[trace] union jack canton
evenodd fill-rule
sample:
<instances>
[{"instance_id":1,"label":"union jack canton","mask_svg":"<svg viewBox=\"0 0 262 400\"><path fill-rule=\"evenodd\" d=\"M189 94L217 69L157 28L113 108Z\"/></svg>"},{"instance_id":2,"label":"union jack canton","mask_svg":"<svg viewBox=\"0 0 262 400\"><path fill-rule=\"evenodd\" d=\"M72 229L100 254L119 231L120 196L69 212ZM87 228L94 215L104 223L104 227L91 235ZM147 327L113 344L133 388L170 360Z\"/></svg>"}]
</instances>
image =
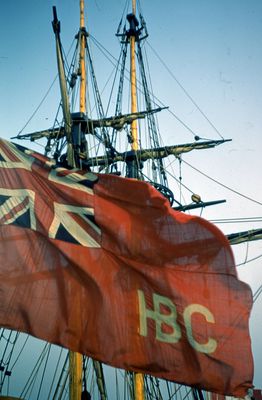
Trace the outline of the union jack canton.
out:
<instances>
[{"instance_id":1,"label":"union jack canton","mask_svg":"<svg viewBox=\"0 0 262 400\"><path fill-rule=\"evenodd\" d=\"M55 165L53 161L33 151L1 139L0 144L0 225L11 225L36 231L52 239L60 240L88 247L96 248L100 247L101 239L101 231L95 222L94 209L94 196L93 187L98 179L96 175L90 172L73 169L69 170Z\"/></svg>"}]
</instances>

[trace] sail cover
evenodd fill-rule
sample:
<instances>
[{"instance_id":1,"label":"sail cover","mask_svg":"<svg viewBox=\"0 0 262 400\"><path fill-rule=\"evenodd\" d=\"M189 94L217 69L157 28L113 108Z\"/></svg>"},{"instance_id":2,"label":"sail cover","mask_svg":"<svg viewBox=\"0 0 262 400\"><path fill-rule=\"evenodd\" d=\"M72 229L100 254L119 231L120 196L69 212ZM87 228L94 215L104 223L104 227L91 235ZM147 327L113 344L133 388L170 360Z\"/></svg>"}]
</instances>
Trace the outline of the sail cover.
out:
<instances>
[{"instance_id":1,"label":"sail cover","mask_svg":"<svg viewBox=\"0 0 262 400\"><path fill-rule=\"evenodd\" d=\"M70 170L56 166L47 158L1 139L0 151L0 325L28 333L37 337L87 355L113 366L133 371L138 371L218 393L243 397L252 385L253 365L248 325L252 299L250 288L238 279L231 249L227 240L217 228L203 219L172 210L167 200L147 183L108 175L96 175L86 171Z\"/></svg>"}]
</instances>

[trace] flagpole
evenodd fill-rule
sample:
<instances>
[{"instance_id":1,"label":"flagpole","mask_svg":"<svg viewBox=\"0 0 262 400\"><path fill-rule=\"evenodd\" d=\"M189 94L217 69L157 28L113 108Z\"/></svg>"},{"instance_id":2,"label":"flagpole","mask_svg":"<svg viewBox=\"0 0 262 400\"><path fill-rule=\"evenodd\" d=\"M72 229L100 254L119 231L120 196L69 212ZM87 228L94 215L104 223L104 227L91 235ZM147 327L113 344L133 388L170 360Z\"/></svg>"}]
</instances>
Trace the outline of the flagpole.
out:
<instances>
[{"instance_id":1,"label":"flagpole","mask_svg":"<svg viewBox=\"0 0 262 400\"><path fill-rule=\"evenodd\" d=\"M130 73L131 95L131 113L137 113L137 93L136 70L135 50L136 36L136 32L131 27L130 32ZM145 396L144 395L144 375L140 373L134 373L134 382L135 400L144 400ZM131 147L134 152L137 152L138 148L138 136L137 121L138 120L134 119L131 124L131 134L132 142ZM134 21L136 18L136 0L132 0L132 13L134 17ZM135 178L138 178L137 168L138 167L134 166ZM136 160L134 162L137 166Z\"/></svg>"}]
</instances>

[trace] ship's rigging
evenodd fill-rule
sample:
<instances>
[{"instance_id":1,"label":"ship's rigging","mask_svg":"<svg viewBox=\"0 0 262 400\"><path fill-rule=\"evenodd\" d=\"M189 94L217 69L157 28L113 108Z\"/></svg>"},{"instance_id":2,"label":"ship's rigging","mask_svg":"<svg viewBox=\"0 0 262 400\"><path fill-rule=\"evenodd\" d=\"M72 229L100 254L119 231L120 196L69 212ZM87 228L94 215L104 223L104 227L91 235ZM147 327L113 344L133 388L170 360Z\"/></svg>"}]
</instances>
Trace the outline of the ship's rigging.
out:
<instances>
[{"instance_id":1,"label":"ship's rigging","mask_svg":"<svg viewBox=\"0 0 262 400\"><path fill-rule=\"evenodd\" d=\"M128 26L124 24L122 34L119 26L117 34L120 38L121 46L120 64L117 69L119 73L119 84L116 99L115 115L111 117L105 117L87 38L88 35L83 25L76 36L77 41L74 60L70 64L68 75L66 77L60 34L60 23L57 18L55 7L53 25L56 41L57 59L61 96L61 103L63 114L63 125L58 127L27 134L19 134L16 138L34 141L46 137L45 155L50 155L50 150L55 160L71 167L80 167L112 173L121 174L118 168L119 163L126 165L125 175L148 181L166 196L172 205L175 199L172 192L168 187L168 181L164 164L164 159L172 154L179 159L181 154L198 149L208 149L229 141L224 139L218 140L202 140L196 135L196 142L170 146L160 146L160 138L156 120L154 114L161 111L166 107L153 106L143 59L141 43L148 35L144 18L140 14L140 23L134 13L128 14L127 19ZM146 110L138 112L137 105L133 105L129 114L122 114L124 85L127 68L127 54L128 46L134 40L131 61L135 65L135 47L136 43L139 69L141 75L140 90L144 96L144 102ZM99 119L92 119L84 111L84 95L81 93L80 105L81 112L71 113L69 94L72 90L72 100L75 96L73 90L79 77L81 84L80 93L86 83L86 79L81 80L85 67L81 66L81 60L84 60L81 48L81 41L86 51L87 63L90 69L90 83L94 88L94 93ZM132 130L138 132L137 120L146 118L149 141L147 143L148 148L143 148L142 137L136 137L136 145L132 136ZM97 149L101 144L104 150L102 155L91 155L88 149L86 135L92 135L98 142ZM126 131L128 141L131 145L131 150L120 151L116 148L118 133L122 136ZM176 201L178 210L185 210L219 204L221 200L209 202L202 202L191 205L183 205ZM145 161L149 163L151 170L151 176L145 175L143 170ZM131 83L131 90L137 83ZM66 147L66 155L62 153ZM108 129L112 128L111 134ZM82 53L77 52L79 48Z\"/></svg>"},{"instance_id":2,"label":"ship's rigging","mask_svg":"<svg viewBox=\"0 0 262 400\"><path fill-rule=\"evenodd\" d=\"M94 119L87 115L84 105L80 105L80 112L71 112L69 106L70 102L68 92L76 87L76 79L82 79L83 74L80 70L78 57L70 66L68 78L66 76L62 50L61 46L59 22L55 10L53 24L56 39L57 55L62 102L63 122L61 126L29 134L20 134L19 138L33 141L43 138L47 139L45 150L46 155L51 155L58 163L72 168L76 167L116 174L125 174L130 177L149 181L155 187L168 198L173 207L182 211L218 204L224 200L212 200L203 202L200 197L195 196L190 204L182 204L174 198L173 192L168 186L168 180L164 164L164 159L171 155L179 158L181 154L197 149L207 149L222 144L228 140L197 140L191 143L169 146L161 146L155 114L164 108L153 102L148 86L143 60L141 43L148 35L143 17L140 17L140 23L134 12L127 16L127 23L124 27L122 33L118 33L121 43L122 50L118 91L115 112L114 116L106 117L100 97L88 44L88 33L82 25L76 37L77 42L76 49L80 48L80 43L84 41L90 73L95 91L95 95L98 112L98 118ZM144 97L145 111L138 112L134 106L129 113L122 113L122 103L124 88L127 53L130 37L134 37L134 41L137 45L137 56L140 67L142 84L144 91ZM103 372L101 364L84 358L83 367L85 374L92 363L93 365L101 399L107 398ZM261 229L257 229L228 235L230 242L236 244L244 241L261 239ZM147 120L149 137L148 146L142 143L142 139L138 136L134 140L134 126L142 119ZM161 398L161 391L158 380L153 381L150 377L146 377L145 385L149 398ZM126 151L117 150L117 139L127 131ZM131 374L126 373L126 379L131 398L134 394L134 381ZM68 376L67 370L63 375L62 385L56 388L57 398L62 398L63 389ZM6 342L6 346L11 346L18 340L18 336L13 337L11 332L8 339L2 331L2 336ZM2 386L9 376L9 364L5 361L5 365L2 370L3 375ZM99 150L92 154L91 140L95 140ZM201 398L201 392L190 390L195 399ZM168 385L169 399L172 399L177 388L171 390ZM152 170L151 176L146 172L145 163L149 163ZM42 360L49 357L49 351L46 346ZM29 381L28 387L33 386L33 381ZM2 359L6 360L5 353ZM84 55L80 53L80 59ZM131 144L131 150L127 146Z\"/></svg>"}]
</instances>

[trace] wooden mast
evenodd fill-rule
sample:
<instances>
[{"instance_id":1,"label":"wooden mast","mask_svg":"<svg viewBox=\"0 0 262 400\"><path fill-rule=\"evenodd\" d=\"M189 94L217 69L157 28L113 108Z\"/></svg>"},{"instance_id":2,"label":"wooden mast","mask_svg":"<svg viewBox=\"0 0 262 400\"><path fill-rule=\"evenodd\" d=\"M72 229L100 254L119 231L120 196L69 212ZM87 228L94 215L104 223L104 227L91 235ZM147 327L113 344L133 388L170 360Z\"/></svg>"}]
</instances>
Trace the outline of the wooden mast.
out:
<instances>
[{"instance_id":1,"label":"wooden mast","mask_svg":"<svg viewBox=\"0 0 262 400\"><path fill-rule=\"evenodd\" d=\"M80 112L86 114L86 77L85 54L85 43L86 37L85 32L84 9L84 0L80 0L80 28L79 32L80 50L79 64L80 72L80 95L79 104ZM69 355L69 388L70 400L81 400L82 386L83 362L83 358L82 354L75 352L70 352ZM81 308L81 303L77 305Z\"/></svg>"},{"instance_id":2,"label":"wooden mast","mask_svg":"<svg viewBox=\"0 0 262 400\"><path fill-rule=\"evenodd\" d=\"M135 32L132 32L130 38L130 72L131 94L131 113L136 113L137 111L137 96L136 73L135 51L135 47L136 37ZM137 125L137 121L138 120L134 119L131 124L132 147L132 150L137 151L138 149L138 144ZM136 13L136 0L132 0L132 13L135 17Z\"/></svg>"},{"instance_id":3,"label":"wooden mast","mask_svg":"<svg viewBox=\"0 0 262 400\"><path fill-rule=\"evenodd\" d=\"M81 400L82 386L82 362L83 358L81 354L73 352L70 351L69 356L69 396L70 400Z\"/></svg>"},{"instance_id":4,"label":"wooden mast","mask_svg":"<svg viewBox=\"0 0 262 400\"><path fill-rule=\"evenodd\" d=\"M136 33L131 31L130 40L130 73L131 95L131 113L137 113L137 93L136 72L135 47L136 39ZM135 400L144 400L144 378L143 374L139 373L134 373L134 380ZM132 145L131 143L132 150L136 152L138 149L138 136L137 121L138 120L134 119L131 124L131 129ZM136 0L132 0L132 13L136 19Z\"/></svg>"},{"instance_id":5,"label":"wooden mast","mask_svg":"<svg viewBox=\"0 0 262 400\"><path fill-rule=\"evenodd\" d=\"M80 0L80 33L79 31L80 37L80 112L86 113L86 74L85 55L85 45L86 37L85 33L84 8L84 0Z\"/></svg>"}]
</instances>

